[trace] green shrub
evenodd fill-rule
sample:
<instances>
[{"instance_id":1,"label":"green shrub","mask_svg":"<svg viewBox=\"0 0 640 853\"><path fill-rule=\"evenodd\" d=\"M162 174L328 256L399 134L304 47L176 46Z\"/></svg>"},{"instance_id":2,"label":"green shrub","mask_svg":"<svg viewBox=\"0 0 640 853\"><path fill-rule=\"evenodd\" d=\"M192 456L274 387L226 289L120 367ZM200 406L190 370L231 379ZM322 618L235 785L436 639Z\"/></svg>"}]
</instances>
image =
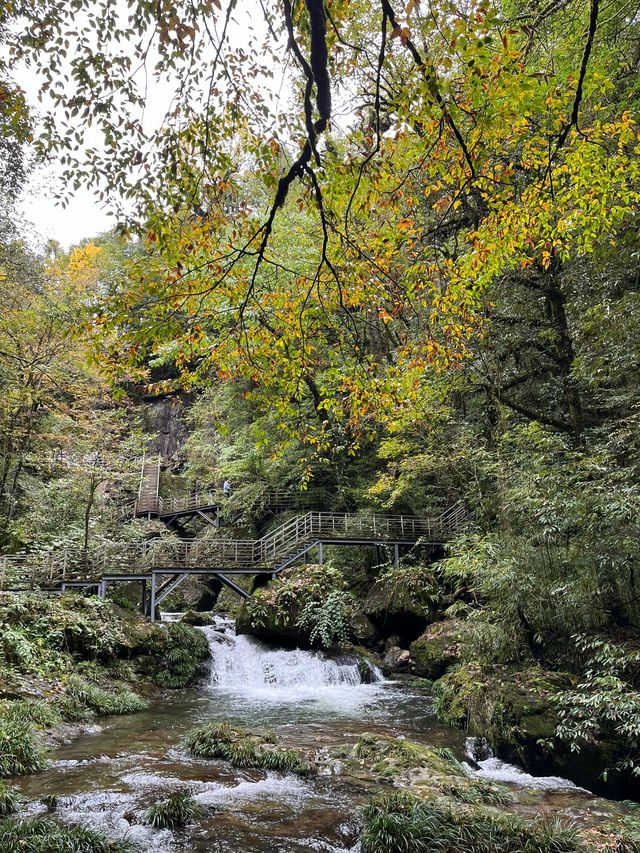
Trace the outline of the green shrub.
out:
<instances>
[{"instance_id":1,"label":"green shrub","mask_svg":"<svg viewBox=\"0 0 640 853\"><path fill-rule=\"evenodd\" d=\"M107 691L74 675L69 682L67 691L70 698L87 707L100 716L119 715L138 712L148 709L148 705L141 697L129 690L123 689L115 691Z\"/></svg>"},{"instance_id":2,"label":"green shrub","mask_svg":"<svg viewBox=\"0 0 640 853\"><path fill-rule=\"evenodd\" d=\"M206 812L188 793L176 793L171 795L166 799L156 803L145 812L145 822L156 828L166 828L171 829L184 826L188 823L202 817Z\"/></svg>"},{"instance_id":3,"label":"green shrub","mask_svg":"<svg viewBox=\"0 0 640 853\"><path fill-rule=\"evenodd\" d=\"M11 786L6 783L0 781L0 818L9 815L17 811L23 800L21 792L15 787Z\"/></svg>"},{"instance_id":4,"label":"green shrub","mask_svg":"<svg viewBox=\"0 0 640 853\"><path fill-rule=\"evenodd\" d=\"M68 722L79 723L87 723L92 721L94 717L93 712L85 705L76 698L68 695L64 695L57 700L56 705L63 719Z\"/></svg>"},{"instance_id":5,"label":"green shrub","mask_svg":"<svg viewBox=\"0 0 640 853\"><path fill-rule=\"evenodd\" d=\"M56 600L50 601L47 607L39 607L29 629L37 636L46 637L48 646L90 660L107 661L117 654L118 650L127 646L128 642L123 629L122 620L118 619L113 605L94 596L86 597L72 593L68 593Z\"/></svg>"},{"instance_id":6,"label":"green shrub","mask_svg":"<svg viewBox=\"0 0 640 853\"><path fill-rule=\"evenodd\" d=\"M363 810L364 828L362 840L362 853L513 853L518 850L524 853L587 853L574 830L563 828L557 823L540 819L528 821L513 815L501 814L485 809L453 808L451 804L441 799L423 800L406 792L374 798Z\"/></svg>"},{"instance_id":7,"label":"green shrub","mask_svg":"<svg viewBox=\"0 0 640 853\"><path fill-rule=\"evenodd\" d=\"M64 825L51 818L39 818L25 821L17 821L10 819L0 820L0 851L25 851L25 853L134 853L139 849L128 841L111 841L100 833L81 827Z\"/></svg>"},{"instance_id":8,"label":"green shrub","mask_svg":"<svg viewBox=\"0 0 640 853\"><path fill-rule=\"evenodd\" d=\"M303 607L296 621L296 627L309 632L309 640L312 645L317 645L326 649L336 646L345 645L349 640L349 622L353 610L355 598L350 593L343 590L333 590L323 602L309 601Z\"/></svg>"},{"instance_id":9,"label":"green shrub","mask_svg":"<svg viewBox=\"0 0 640 853\"><path fill-rule=\"evenodd\" d=\"M345 591L345 581L342 573L329 564L319 565L302 564L287 568L273 581L265 587L256 591L244 606L246 625L254 630L275 630L296 637L306 634L313 643L326 647L345 642L348 636L348 622L353 598Z\"/></svg>"},{"instance_id":10,"label":"green shrub","mask_svg":"<svg viewBox=\"0 0 640 853\"><path fill-rule=\"evenodd\" d=\"M561 692L554 698L557 704L559 721L555 733L558 738L568 744L573 751L579 751L582 747L597 744L602 741L615 744L620 757L615 766L607 769L603 775L607 777L609 770L640 772L640 651L598 638L577 636L572 638L581 654L586 657L584 673L575 688Z\"/></svg>"},{"instance_id":11,"label":"green shrub","mask_svg":"<svg viewBox=\"0 0 640 853\"><path fill-rule=\"evenodd\" d=\"M188 625L180 623L173 623L168 625L159 649L159 667L153 679L159 685L171 688L183 688L190 684L201 672L202 663L210 654L209 646L206 638L202 632Z\"/></svg>"},{"instance_id":12,"label":"green shrub","mask_svg":"<svg viewBox=\"0 0 640 853\"><path fill-rule=\"evenodd\" d=\"M295 749L274 748L275 738L272 734L261 736L253 736L241 729L234 729L229 724L213 722L191 730L184 738L183 744L193 756L205 758L218 758L226 760L237 767L266 769L303 774L309 773L310 767L302 753Z\"/></svg>"},{"instance_id":13,"label":"green shrub","mask_svg":"<svg viewBox=\"0 0 640 853\"><path fill-rule=\"evenodd\" d=\"M44 701L23 700L19 700L11 703L6 711L6 715L15 719L27 721L44 728L59 724L62 720L62 716L56 703Z\"/></svg>"},{"instance_id":14,"label":"green shrub","mask_svg":"<svg viewBox=\"0 0 640 853\"><path fill-rule=\"evenodd\" d=\"M44 749L38 736L28 720L21 720L6 716L0 718L0 777L4 777L35 772L44 768L46 764Z\"/></svg>"}]
</instances>

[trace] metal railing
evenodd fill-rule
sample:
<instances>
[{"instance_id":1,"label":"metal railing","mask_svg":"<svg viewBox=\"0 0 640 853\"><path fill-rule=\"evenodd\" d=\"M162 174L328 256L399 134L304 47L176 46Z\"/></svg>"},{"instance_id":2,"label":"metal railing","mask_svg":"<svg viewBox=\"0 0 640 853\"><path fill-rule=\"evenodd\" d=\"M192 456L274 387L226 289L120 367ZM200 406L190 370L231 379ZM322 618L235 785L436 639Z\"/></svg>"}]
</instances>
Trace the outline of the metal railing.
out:
<instances>
[{"instance_id":1,"label":"metal railing","mask_svg":"<svg viewBox=\"0 0 640 853\"><path fill-rule=\"evenodd\" d=\"M143 496L118 508L118 517L122 519L133 516L156 515L170 515L174 513L193 511L204 507L221 506L223 498L222 492L210 490L181 497L169 498Z\"/></svg>"},{"instance_id":2,"label":"metal railing","mask_svg":"<svg viewBox=\"0 0 640 853\"><path fill-rule=\"evenodd\" d=\"M220 538L205 540L178 541L159 538L135 545L107 543L100 548L87 551L80 549L68 549L42 554L37 553L0 557L0 590L7 589L19 583L27 587L45 586L70 580L91 579L107 574L143 574L154 569L223 568L273 569L312 543L319 541L347 540L377 543L392 542L443 542L459 530L465 519L465 508L460 503L432 519L401 515L387 516L376 515L368 516L346 513L312 512L293 518L259 540L235 540Z\"/></svg>"}]
</instances>

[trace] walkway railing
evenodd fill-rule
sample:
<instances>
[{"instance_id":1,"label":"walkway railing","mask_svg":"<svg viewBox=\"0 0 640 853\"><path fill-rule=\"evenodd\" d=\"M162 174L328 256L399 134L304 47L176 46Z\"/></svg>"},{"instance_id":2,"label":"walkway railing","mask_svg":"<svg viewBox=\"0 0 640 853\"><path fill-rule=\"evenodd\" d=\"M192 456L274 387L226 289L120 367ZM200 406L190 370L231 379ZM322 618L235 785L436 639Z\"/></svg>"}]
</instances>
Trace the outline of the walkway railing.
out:
<instances>
[{"instance_id":1,"label":"walkway railing","mask_svg":"<svg viewBox=\"0 0 640 853\"><path fill-rule=\"evenodd\" d=\"M24 554L0 557L0 590L14 588L17 583L34 588L82 578L94 578L106 575L141 574L151 570L196 568L205 569L244 568L248 570L273 570L313 542L345 541L380 544L389 543L444 542L459 530L465 518L464 506L458 504L438 516L427 518L399 515L389 516L342 513L309 512L291 519L259 540L216 539L179 541L159 538L135 545L110 543L94 550L66 549L44 554Z\"/></svg>"}]
</instances>

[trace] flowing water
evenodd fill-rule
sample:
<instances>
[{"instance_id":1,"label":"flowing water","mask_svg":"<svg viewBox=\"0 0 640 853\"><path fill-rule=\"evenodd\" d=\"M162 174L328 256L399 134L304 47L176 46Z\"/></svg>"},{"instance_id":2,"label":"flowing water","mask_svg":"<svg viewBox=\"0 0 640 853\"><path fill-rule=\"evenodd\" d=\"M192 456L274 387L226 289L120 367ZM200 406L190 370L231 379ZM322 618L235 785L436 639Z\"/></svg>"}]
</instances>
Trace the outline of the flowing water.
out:
<instances>
[{"instance_id":1,"label":"flowing water","mask_svg":"<svg viewBox=\"0 0 640 853\"><path fill-rule=\"evenodd\" d=\"M616 807L558 778L535 779L489 756L476 763L463 734L436 723L429 696L401 684L387 681L373 667L365 684L354 658L334 659L309 651L273 649L250 637L236 636L232 621L219 618L214 626L203 629L212 648L209 676L199 690L167 692L144 713L108 719L57 750L50 770L19 781L35 813L45 808L38 800L45 795L58 796L57 814L64 820L101 829L113 837L128 837L147 851L214 851L218 853L282 853L358 851L359 809L371 793L371 786L349 782L337 774L302 779L289 774L235 769L224 762L193 759L180 746L181 737L190 727L212 720L224 720L251 729L276 731L283 746L302 747L322 755L338 745L353 744L363 732L380 732L453 749L462 760L467 756L469 773L506 782L517 792L522 812L560 814L589 823L615 813ZM183 831L154 830L143 824L144 811L153 803L176 791L189 791L207 810L207 817Z\"/></svg>"}]
</instances>

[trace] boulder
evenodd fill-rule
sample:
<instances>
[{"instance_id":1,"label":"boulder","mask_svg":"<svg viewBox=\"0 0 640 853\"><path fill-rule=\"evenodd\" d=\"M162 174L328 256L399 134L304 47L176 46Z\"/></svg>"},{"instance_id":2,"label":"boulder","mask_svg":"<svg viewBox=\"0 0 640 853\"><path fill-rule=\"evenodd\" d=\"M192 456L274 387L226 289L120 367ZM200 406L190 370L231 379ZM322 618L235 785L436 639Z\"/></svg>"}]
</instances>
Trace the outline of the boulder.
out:
<instances>
[{"instance_id":1,"label":"boulder","mask_svg":"<svg viewBox=\"0 0 640 853\"><path fill-rule=\"evenodd\" d=\"M375 582L366 598L362 609L380 634L387 636L393 633L398 634L405 646L416 639L425 629L428 623L434 620L437 611L430 595L416 590L404 573L398 579L382 578Z\"/></svg>"},{"instance_id":2,"label":"boulder","mask_svg":"<svg viewBox=\"0 0 640 853\"><path fill-rule=\"evenodd\" d=\"M374 623L366 614L361 611L357 611L351 615L349 622L349 629L354 641L359 644L366 645L373 645L379 636L378 631Z\"/></svg>"},{"instance_id":3,"label":"boulder","mask_svg":"<svg viewBox=\"0 0 640 853\"><path fill-rule=\"evenodd\" d=\"M391 645L385 653L383 661L384 667L391 672L399 672L408 670L410 659L410 652L396 645Z\"/></svg>"},{"instance_id":4,"label":"boulder","mask_svg":"<svg viewBox=\"0 0 640 853\"><path fill-rule=\"evenodd\" d=\"M564 777L591 791L609 796L640 798L640 781L629 772L602 775L625 756L615 743L601 742L584 747L577 753L555 738L558 716L554 696L559 692L570 688L576 679L570 674L546 670L534 663L524 668L469 663L450 671L435 683L436 711L440 721L466 729L473 736L485 738L493 753L500 759L520 765L534 775L554 775Z\"/></svg>"},{"instance_id":5,"label":"boulder","mask_svg":"<svg viewBox=\"0 0 640 853\"><path fill-rule=\"evenodd\" d=\"M460 658L461 648L469 631L467 623L460 620L451 619L429 625L422 635L410 645L411 660L410 671L418 676L432 680L440 678L452 664L457 663Z\"/></svg>"}]
</instances>

